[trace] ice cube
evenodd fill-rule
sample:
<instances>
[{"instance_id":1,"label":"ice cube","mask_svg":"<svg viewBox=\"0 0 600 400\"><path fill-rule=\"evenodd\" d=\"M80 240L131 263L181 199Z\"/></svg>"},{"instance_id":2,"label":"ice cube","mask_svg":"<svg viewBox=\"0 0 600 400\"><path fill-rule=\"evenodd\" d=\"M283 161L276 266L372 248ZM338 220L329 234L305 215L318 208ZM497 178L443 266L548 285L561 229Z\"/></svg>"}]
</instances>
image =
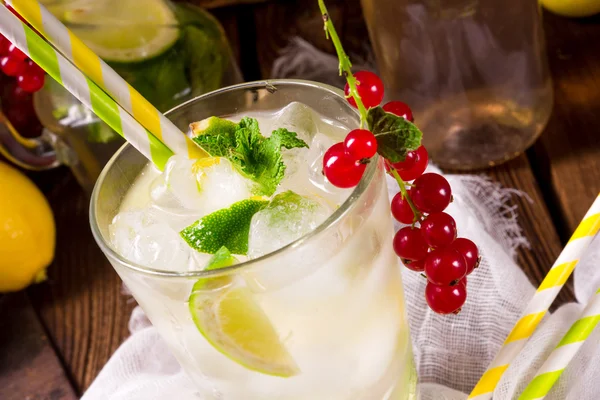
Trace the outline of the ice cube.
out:
<instances>
[{"instance_id":1,"label":"ice cube","mask_svg":"<svg viewBox=\"0 0 600 400\"><path fill-rule=\"evenodd\" d=\"M191 264L190 259L191 249L180 236L178 232L171 228L167 223L154 219L148 210L122 212L118 214L110 225L109 230L113 244L121 255L134 262L148 267L167 270L181 271L188 270Z\"/></svg>"},{"instance_id":2,"label":"ice cube","mask_svg":"<svg viewBox=\"0 0 600 400\"><path fill-rule=\"evenodd\" d=\"M227 159L218 157L195 160L191 160L181 156L173 156L169 160L162 175L152 184L150 195L154 207L180 215L194 215L198 218L222 208L226 208L236 202L251 197L252 182L242 176Z\"/></svg>"},{"instance_id":3,"label":"ice cube","mask_svg":"<svg viewBox=\"0 0 600 400\"><path fill-rule=\"evenodd\" d=\"M315 229L331 214L332 210L322 203L314 199L304 197L289 191L280 194L275 197L268 207L256 213L252 218L249 235L249 244L248 257L256 258L280 248L292 242Z\"/></svg>"},{"instance_id":4,"label":"ice cube","mask_svg":"<svg viewBox=\"0 0 600 400\"><path fill-rule=\"evenodd\" d=\"M252 196L251 190L254 185L254 183L241 175L227 159L223 158L218 158L218 163L204 168L197 168L197 180L200 193L200 208L204 216L220 209L229 207L234 203L248 198Z\"/></svg>"},{"instance_id":5,"label":"ice cube","mask_svg":"<svg viewBox=\"0 0 600 400\"><path fill-rule=\"evenodd\" d=\"M261 126L262 133L267 136L274 130L280 128L284 128L296 133L299 138L309 144L318 130L317 125L318 118L313 109L306 105L298 102L292 102L275 114L273 118L269 122L273 125L269 126Z\"/></svg>"}]
</instances>

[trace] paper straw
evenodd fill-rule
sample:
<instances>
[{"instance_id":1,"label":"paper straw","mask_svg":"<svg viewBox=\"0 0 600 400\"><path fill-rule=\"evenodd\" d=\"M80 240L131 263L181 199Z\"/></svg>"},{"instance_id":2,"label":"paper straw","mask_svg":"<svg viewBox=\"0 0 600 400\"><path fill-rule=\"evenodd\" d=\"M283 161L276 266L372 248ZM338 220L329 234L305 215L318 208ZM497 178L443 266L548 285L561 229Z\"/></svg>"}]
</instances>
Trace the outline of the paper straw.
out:
<instances>
[{"instance_id":1,"label":"paper straw","mask_svg":"<svg viewBox=\"0 0 600 400\"><path fill-rule=\"evenodd\" d=\"M36 0L12 0L8 1L24 19L44 36L67 58L89 78L109 95L142 125L176 154L185 155L190 158L206 157L206 153L190 139L138 92L132 87L114 70L109 66L41 4Z\"/></svg>"},{"instance_id":2,"label":"paper straw","mask_svg":"<svg viewBox=\"0 0 600 400\"><path fill-rule=\"evenodd\" d=\"M571 274L580 258L600 228L600 194L599 194L542 282L525 310L524 315L515 325L498 353L467 399L486 400L491 399L494 389L510 364L523 348L529 338L534 332L538 325L563 286Z\"/></svg>"},{"instance_id":3,"label":"paper straw","mask_svg":"<svg viewBox=\"0 0 600 400\"><path fill-rule=\"evenodd\" d=\"M52 77L61 84L81 102L91 110L114 130L129 142L160 169L163 169L166 162L173 152L159 140L150 133L101 89L84 75L64 57L42 38L23 23L10 11L4 6L0 4L0 32Z\"/></svg>"},{"instance_id":4,"label":"paper straw","mask_svg":"<svg viewBox=\"0 0 600 400\"><path fill-rule=\"evenodd\" d=\"M523 392L518 400L535 400L545 398L573 358L593 331L600 321L600 288L592 298L582 313L581 317L574 323L558 344L538 371L536 375Z\"/></svg>"}]
</instances>

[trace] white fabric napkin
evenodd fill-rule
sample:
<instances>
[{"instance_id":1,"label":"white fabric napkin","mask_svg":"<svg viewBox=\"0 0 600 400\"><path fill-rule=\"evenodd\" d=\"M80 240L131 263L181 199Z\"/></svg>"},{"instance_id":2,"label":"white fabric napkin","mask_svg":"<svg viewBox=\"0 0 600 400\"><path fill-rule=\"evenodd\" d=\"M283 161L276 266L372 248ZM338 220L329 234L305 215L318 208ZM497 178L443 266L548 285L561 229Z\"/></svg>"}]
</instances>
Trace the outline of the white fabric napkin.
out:
<instances>
[{"instance_id":1,"label":"white fabric napkin","mask_svg":"<svg viewBox=\"0 0 600 400\"><path fill-rule=\"evenodd\" d=\"M467 302L459 315L441 316L431 312L424 300L424 278L402 267L405 293L422 400L445 399L465 399L492 359L535 291L534 287L514 261L515 250L518 246L527 244L518 227L516 209L507 205L508 198L515 193L481 177L446 175L452 186L455 201L449 206L448 211L456 220L460 236L469 237L476 241L483 256L482 265L469 277ZM190 400L203 400L139 307L133 312L129 326L132 334L116 352L84 395L82 400L161 400L165 399ZM545 318L521 354L509 368L494 393L494 399L501 400L515 399L532 378L547 356L582 311L584 304L600 285L600 270L596 267L600 256L600 241L597 237L575 271L575 289L578 303L564 305L553 314ZM551 400L596 400L600 394L600 329L596 329L547 398ZM397 192L397 184L389 178L390 198Z\"/></svg>"}]
</instances>

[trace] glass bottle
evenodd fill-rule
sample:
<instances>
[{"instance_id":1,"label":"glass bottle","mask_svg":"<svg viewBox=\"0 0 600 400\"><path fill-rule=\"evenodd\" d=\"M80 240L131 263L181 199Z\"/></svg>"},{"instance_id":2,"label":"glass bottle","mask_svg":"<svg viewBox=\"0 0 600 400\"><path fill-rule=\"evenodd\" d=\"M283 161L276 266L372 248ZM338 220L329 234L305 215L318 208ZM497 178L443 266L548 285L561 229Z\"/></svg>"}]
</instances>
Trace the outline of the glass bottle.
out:
<instances>
[{"instance_id":1,"label":"glass bottle","mask_svg":"<svg viewBox=\"0 0 600 400\"><path fill-rule=\"evenodd\" d=\"M380 72L386 87L386 100L402 100L412 108L415 121L424 133L424 142L434 162L445 169L468 170L492 166L516 157L535 141L547 123L552 107L552 88L548 68L539 6L536 0L384 0L361 0L363 9Z\"/></svg>"}]
</instances>

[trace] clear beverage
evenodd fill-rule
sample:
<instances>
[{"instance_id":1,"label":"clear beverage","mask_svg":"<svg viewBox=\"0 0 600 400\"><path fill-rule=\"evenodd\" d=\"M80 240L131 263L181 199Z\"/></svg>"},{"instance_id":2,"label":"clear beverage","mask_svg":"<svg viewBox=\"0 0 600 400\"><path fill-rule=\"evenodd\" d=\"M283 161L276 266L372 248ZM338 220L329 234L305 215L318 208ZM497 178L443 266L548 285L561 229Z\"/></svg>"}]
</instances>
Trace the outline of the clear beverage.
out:
<instances>
[{"instance_id":1,"label":"clear beverage","mask_svg":"<svg viewBox=\"0 0 600 400\"><path fill-rule=\"evenodd\" d=\"M294 131L311 146L307 149L294 149L283 153L288 170L276 193L292 190L311 203L311 207L300 208L278 219L271 219L267 208L253 215L250 229L248 257L236 255L241 264L217 270L203 270L211 256L192 250L177 232L204 215L251 196L243 179L225 162L203 168L202 189L199 193L191 169L194 162L173 156L163 174L156 170L135 150L128 145L118 152L101 175L92 197L91 226L97 240L114 267L197 386L202 399L292 399L355 400L414 399L416 382L399 265L391 244L392 225L382 163L371 163L358 187L353 190L336 189L321 175L322 155L330 145L342 139L350 127L357 126L357 115L336 89L299 80L240 85L195 99L174 110L169 116L183 129L188 123L215 115L235 120L244 115L258 119L263 135L280 126ZM257 350L254 338L245 338L258 356L252 360L235 358L223 340L215 342L209 331L233 322L240 331L256 322L247 316L259 313L276 334L270 347ZM216 315L226 300L240 308L221 324L214 322L217 317L203 318L210 326L198 325L198 315ZM276 349L285 354L274 367Z\"/></svg>"},{"instance_id":2,"label":"clear beverage","mask_svg":"<svg viewBox=\"0 0 600 400\"><path fill-rule=\"evenodd\" d=\"M402 100L411 106L416 122L425 134L423 140L433 160L442 167L465 170L493 166L517 156L533 143L547 123L552 107L552 87L546 59L544 38L538 1L532 0L496 1L492 0L361 0L382 78L386 85L386 97L391 100Z\"/></svg>"}]
</instances>

